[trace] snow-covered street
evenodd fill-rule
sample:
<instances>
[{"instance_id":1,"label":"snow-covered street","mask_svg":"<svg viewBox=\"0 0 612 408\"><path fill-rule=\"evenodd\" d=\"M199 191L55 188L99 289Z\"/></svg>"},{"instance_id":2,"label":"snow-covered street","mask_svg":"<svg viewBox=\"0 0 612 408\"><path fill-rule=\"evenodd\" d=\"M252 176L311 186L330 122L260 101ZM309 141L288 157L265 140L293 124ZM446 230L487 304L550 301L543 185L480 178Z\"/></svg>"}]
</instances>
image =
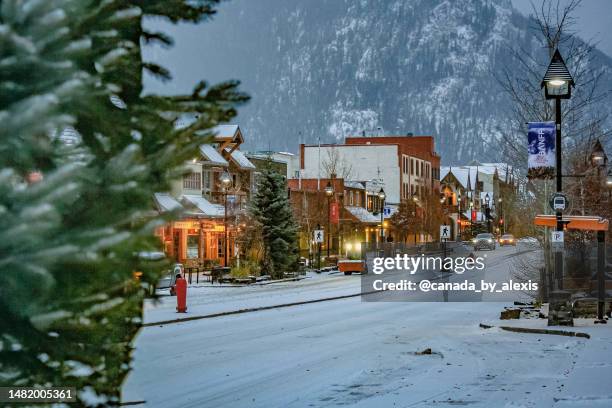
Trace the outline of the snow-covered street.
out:
<instances>
[{"instance_id":1,"label":"snow-covered street","mask_svg":"<svg viewBox=\"0 0 612 408\"><path fill-rule=\"evenodd\" d=\"M612 405L612 327L588 325L575 329L591 334L591 339L546 335L510 333L495 328L486 330L479 328L479 322L495 322L505 303L372 303L353 298L143 328L137 338L133 370L124 385L123 402L147 401L141 406L162 407L322 407L342 405L361 407L417 407L436 406L513 407L608 407ZM206 296L191 295L190 306L203 313L310 298L359 292L359 278L334 275L281 284L257 287L201 289ZM509 247L488 253L495 275L506 271L518 248ZM159 321L171 311L169 302L160 304L158 313L151 305L146 311L148 321ZM429 347L433 354L418 354Z\"/></svg>"}]
</instances>

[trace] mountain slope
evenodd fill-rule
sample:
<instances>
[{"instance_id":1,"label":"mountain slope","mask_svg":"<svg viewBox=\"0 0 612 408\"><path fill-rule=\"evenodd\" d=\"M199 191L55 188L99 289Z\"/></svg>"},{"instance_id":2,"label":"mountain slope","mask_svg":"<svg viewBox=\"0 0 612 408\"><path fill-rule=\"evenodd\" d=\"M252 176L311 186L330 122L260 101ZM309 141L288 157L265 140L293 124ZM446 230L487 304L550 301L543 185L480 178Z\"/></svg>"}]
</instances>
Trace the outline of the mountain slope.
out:
<instances>
[{"instance_id":1,"label":"mountain slope","mask_svg":"<svg viewBox=\"0 0 612 408\"><path fill-rule=\"evenodd\" d=\"M510 0L476 0L468 1L432 0L236 0L224 4L213 29L198 39L213 55L208 68L219 64L214 55L232 55L232 73L245 82L243 88L253 96L252 102L240 112L239 121L247 135L247 142L252 148L296 151L298 142L315 143L320 137L323 142L340 141L346 136L381 128L388 134L433 134L444 164L454 164L476 159L492 161L499 158L499 131L510 103L508 96L501 91L494 74L513 64L508 47L519 47L545 59L547 55L534 36L530 20L512 9ZM612 61L599 52L601 61L608 65L605 81L612 82Z\"/></svg>"}]
</instances>

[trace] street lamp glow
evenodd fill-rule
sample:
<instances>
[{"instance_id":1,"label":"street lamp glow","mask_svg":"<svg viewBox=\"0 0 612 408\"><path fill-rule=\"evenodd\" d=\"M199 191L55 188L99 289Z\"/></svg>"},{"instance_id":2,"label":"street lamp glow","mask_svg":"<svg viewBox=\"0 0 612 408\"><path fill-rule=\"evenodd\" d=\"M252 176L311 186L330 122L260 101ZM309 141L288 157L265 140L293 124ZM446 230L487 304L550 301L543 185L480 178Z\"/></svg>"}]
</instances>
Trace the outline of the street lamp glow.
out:
<instances>
[{"instance_id":1,"label":"street lamp glow","mask_svg":"<svg viewBox=\"0 0 612 408\"><path fill-rule=\"evenodd\" d=\"M327 196L332 196L334 194L334 190L332 184L331 186L331 182L328 181L328 182L325 188L325 192Z\"/></svg>"},{"instance_id":2,"label":"street lamp glow","mask_svg":"<svg viewBox=\"0 0 612 408\"><path fill-rule=\"evenodd\" d=\"M382 200L384 200L386 196L383 188L382 187L378 193L378 197Z\"/></svg>"},{"instance_id":3,"label":"street lamp glow","mask_svg":"<svg viewBox=\"0 0 612 408\"><path fill-rule=\"evenodd\" d=\"M571 96L571 87L575 85L574 81L558 49L554 53L544 77L541 83L541 87L545 88L545 95L546 99L569 99Z\"/></svg>"},{"instance_id":4,"label":"street lamp glow","mask_svg":"<svg viewBox=\"0 0 612 408\"><path fill-rule=\"evenodd\" d=\"M594 151L591 157L592 161L592 162L595 167L601 167L605 165L605 156L603 151Z\"/></svg>"},{"instance_id":5,"label":"street lamp glow","mask_svg":"<svg viewBox=\"0 0 612 408\"><path fill-rule=\"evenodd\" d=\"M227 172L223 172L219 177L219 179L223 187L228 187L231 183L232 179L230 174Z\"/></svg>"},{"instance_id":6,"label":"street lamp glow","mask_svg":"<svg viewBox=\"0 0 612 408\"><path fill-rule=\"evenodd\" d=\"M553 86L562 86L566 84L566 81L558 79L554 79L550 81L547 83Z\"/></svg>"}]
</instances>

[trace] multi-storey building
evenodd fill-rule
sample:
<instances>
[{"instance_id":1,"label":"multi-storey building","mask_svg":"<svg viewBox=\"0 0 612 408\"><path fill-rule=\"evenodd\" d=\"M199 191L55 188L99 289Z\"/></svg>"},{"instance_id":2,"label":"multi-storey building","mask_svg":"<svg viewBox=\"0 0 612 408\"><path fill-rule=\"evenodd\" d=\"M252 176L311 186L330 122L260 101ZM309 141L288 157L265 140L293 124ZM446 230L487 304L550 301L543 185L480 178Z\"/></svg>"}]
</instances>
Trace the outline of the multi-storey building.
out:
<instances>
[{"instance_id":1,"label":"multi-storey building","mask_svg":"<svg viewBox=\"0 0 612 408\"><path fill-rule=\"evenodd\" d=\"M186 262L224 264L226 259L231 259L236 253L235 237L240 217L245 209L253 188L255 167L239 148L244 140L240 128L236 125L221 125L213 129L214 143L201 145L191 161L187 164L188 172L181 179L172 184L171 191L155 193L155 202L159 211L183 210L183 218L157 230L157 234L163 242L166 254L180 262Z\"/></svg>"},{"instance_id":2,"label":"multi-storey building","mask_svg":"<svg viewBox=\"0 0 612 408\"><path fill-rule=\"evenodd\" d=\"M398 157L401 170L400 182L401 186L401 200L408 199L415 195L421 198L426 192L439 191L440 169L440 156L435 152L433 136L416 136L409 134L404 136L365 136L347 137L345 141L346 145L368 145L372 144L387 145L398 145Z\"/></svg>"}]
</instances>

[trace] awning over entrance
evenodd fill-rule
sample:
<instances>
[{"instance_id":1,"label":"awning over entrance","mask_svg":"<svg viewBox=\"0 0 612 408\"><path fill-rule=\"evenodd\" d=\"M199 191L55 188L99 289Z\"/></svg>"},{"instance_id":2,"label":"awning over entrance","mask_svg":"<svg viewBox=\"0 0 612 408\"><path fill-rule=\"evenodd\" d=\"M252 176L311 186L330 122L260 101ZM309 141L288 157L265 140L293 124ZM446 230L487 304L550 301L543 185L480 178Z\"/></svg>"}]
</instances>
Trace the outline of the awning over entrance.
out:
<instances>
[{"instance_id":1,"label":"awning over entrance","mask_svg":"<svg viewBox=\"0 0 612 408\"><path fill-rule=\"evenodd\" d=\"M361 223L376 224L380 223L380 217L375 216L364 208L351 206L346 206L345 209L356 219Z\"/></svg>"},{"instance_id":2,"label":"awning over entrance","mask_svg":"<svg viewBox=\"0 0 612 408\"><path fill-rule=\"evenodd\" d=\"M567 229L589 230L600 231L607 231L609 228L609 220L596 216L563 216L562 219L565 224L566 222ZM552 227L556 227L556 215L537 215L534 220L534 225Z\"/></svg>"},{"instance_id":3,"label":"awning over entrance","mask_svg":"<svg viewBox=\"0 0 612 408\"><path fill-rule=\"evenodd\" d=\"M224 207L220 205L211 203L203 197L199 195L183 195L181 198L184 203L188 203L196 207L202 212L204 216L209 217L224 217Z\"/></svg>"},{"instance_id":4,"label":"awning over entrance","mask_svg":"<svg viewBox=\"0 0 612 408\"><path fill-rule=\"evenodd\" d=\"M166 193L155 193L154 195L155 201L157 205L159 211L163 212L167 212L181 209L182 207L180 203L170 195Z\"/></svg>"}]
</instances>

